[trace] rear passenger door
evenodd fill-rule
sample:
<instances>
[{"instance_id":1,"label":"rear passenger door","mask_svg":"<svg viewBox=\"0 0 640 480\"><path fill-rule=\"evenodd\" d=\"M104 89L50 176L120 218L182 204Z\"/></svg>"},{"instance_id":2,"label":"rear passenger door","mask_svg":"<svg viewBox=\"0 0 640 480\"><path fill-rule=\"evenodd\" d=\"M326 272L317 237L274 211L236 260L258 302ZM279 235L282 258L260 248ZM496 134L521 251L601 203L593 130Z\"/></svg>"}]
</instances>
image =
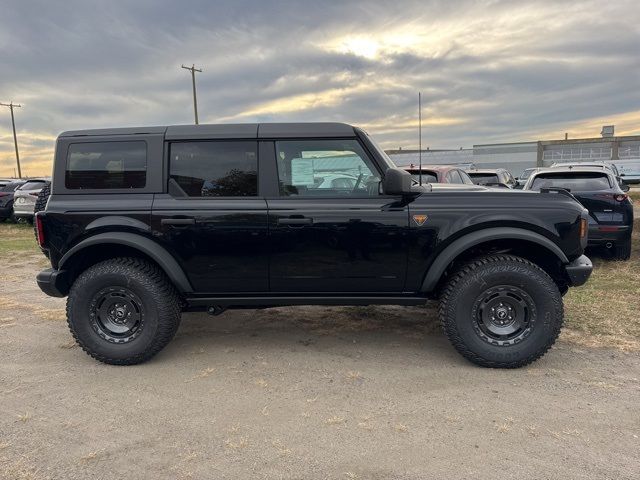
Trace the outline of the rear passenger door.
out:
<instances>
[{"instance_id":1,"label":"rear passenger door","mask_svg":"<svg viewBox=\"0 0 640 480\"><path fill-rule=\"evenodd\" d=\"M272 292L344 294L374 292L398 293L403 290L407 267L408 207L397 198L378 193L381 173L375 163L357 139L299 139L295 140L276 140L273 179L274 195L267 198L272 249L270 268L270 287Z\"/></svg>"},{"instance_id":2,"label":"rear passenger door","mask_svg":"<svg viewBox=\"0 0 640 480\"><path fill-rule=\"evenodd\" d=\"M234 140L185 140L168 142L166 146L168 167L167 192L155 196L152 213L152 224L155 236L178 258L196 293L268 292L267 206L258 189L259 151L256 139L238 139Z\"/></svg>"}]
</instances>

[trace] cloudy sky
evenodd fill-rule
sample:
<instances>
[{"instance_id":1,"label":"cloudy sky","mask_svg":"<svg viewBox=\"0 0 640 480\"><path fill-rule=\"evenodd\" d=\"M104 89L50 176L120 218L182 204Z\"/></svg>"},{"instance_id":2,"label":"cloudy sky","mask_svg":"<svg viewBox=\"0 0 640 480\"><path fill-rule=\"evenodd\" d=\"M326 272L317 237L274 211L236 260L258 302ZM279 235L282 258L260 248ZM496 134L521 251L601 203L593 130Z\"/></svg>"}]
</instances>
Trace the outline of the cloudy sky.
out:
<instances>
[{"instance_id":1,"label":"cloudy sky","mask_svg":"<svg viewBox=\"0 0 640 480\"><path fill-rule=\"evenodd\" d=\"M0 0L0 101L21 103L16 119L23 169L30 175L50 173L55 136L61 131L80 128L191 123L193 119L190 76L180 65L194 63L204 70L197 76L200 123L274 121L344 121L363 126L387 148L417 146L417 91L423 91L423 144L436 148L456 148L481 143L558 138L568 131L570 136L598 136L602 124L615 123L617 134L640 134L640 9L637 0L581 1L540 0L534 1L334 1L325 0L271 1L265 0L203 1L62 1ZM0 176L12 175L15 162L9 112L3 107L0 111Z\"/></svg>"}]
</instances>

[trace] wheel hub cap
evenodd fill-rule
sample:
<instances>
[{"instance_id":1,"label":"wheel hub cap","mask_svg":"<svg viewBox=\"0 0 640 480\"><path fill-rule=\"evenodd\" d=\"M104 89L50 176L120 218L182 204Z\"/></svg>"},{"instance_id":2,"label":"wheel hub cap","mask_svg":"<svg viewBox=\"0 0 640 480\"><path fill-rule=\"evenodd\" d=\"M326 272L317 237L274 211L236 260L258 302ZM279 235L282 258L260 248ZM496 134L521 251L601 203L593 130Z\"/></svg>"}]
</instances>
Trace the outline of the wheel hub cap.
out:
<instances>
[{"instance_id":1,"label":"wheel hub cap","mask_svg":"<svg viewBox=\"0 0 640 480\"><path fill-rule=\"evenodd\" d=\"M510 286L496 286L488 289L481 293L476 300L473 307L473 324L477 334L486 342L496 345L509 345L519 342L529 334L536 315L535 305L530 296L522 288Z\"/></svg>"},{"instance_id":2,"label":"wheel hub cap","mask_svg":"<svg viewBox=\"0 0 640 480\"><path fill-rule=\"evenodd\" d=\"M97 292L92 299L90 306L90 318L93 329L104 339L113 343L126 343L137 337L140 333L144 324L144 312L141 300L135 293L125 287L110 287Z\"/></svg>"}]
</instances>

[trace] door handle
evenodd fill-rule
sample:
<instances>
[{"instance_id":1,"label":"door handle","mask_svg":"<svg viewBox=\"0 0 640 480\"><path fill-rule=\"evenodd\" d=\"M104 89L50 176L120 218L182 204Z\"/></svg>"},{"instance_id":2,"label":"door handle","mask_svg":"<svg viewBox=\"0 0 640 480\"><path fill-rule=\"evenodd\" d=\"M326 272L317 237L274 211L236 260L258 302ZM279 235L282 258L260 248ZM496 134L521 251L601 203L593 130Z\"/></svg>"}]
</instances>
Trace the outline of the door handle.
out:
<instances>
[{"instance_id":1,"label":"door handle","mask_svg":"<svg viewBox=\"0 0 640 480\"><path fill-rule=\"evenodd\" d=\"M304 217L295 217L293 218L278 218L277 223L280 225L299 226L310 225L314 222L312 218Z\"/></svg>"},{"instance_id":2,"label":"door handle","mask_svg":"<svg viewBox=\"0 0 640 480\"><path fill-rule=\"evenodd\" d=\"M164 218L166 219L161 219L161 225L165 225L184 226L191 225L195 224L195 219L191 218Z\"/></svg>"}]
</instances>

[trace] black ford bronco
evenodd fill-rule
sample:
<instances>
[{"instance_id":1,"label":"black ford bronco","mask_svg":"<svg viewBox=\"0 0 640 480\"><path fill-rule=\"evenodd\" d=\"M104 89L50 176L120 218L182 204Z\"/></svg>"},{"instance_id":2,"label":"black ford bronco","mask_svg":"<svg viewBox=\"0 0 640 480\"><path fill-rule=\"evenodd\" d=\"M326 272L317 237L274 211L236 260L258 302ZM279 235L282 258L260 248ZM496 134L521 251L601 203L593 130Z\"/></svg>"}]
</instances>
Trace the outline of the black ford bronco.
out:
<instances>
[{"instance_id":1,"label":"black ford bronco","mask_svg":"<svg viewBox=\"0 0 640 480\"><path fill-rule=\"evenodd\" d=\"M398 168L362 129L335 123L176 126L75 131L62 133L57 140L52 184L48 203L36 216L37 238L52 267L38 274L37 282L46 295L67 297L68 324L75 339L88 354L103 362L122 365L144 362L158 352L174 337L183 311L205 310L216 315L228 308L260 308L289 305L419 305L437 297L440 301L439 315L446 334L460 354L483 367L521 367L541 357L557 339L563 320L562 296L570 286L583 285L593 268L583 251L587 241L587 212L569 193L551 189L537 193L463 185L415 185L410 174Z\"/></svg>"}]
</instances>

